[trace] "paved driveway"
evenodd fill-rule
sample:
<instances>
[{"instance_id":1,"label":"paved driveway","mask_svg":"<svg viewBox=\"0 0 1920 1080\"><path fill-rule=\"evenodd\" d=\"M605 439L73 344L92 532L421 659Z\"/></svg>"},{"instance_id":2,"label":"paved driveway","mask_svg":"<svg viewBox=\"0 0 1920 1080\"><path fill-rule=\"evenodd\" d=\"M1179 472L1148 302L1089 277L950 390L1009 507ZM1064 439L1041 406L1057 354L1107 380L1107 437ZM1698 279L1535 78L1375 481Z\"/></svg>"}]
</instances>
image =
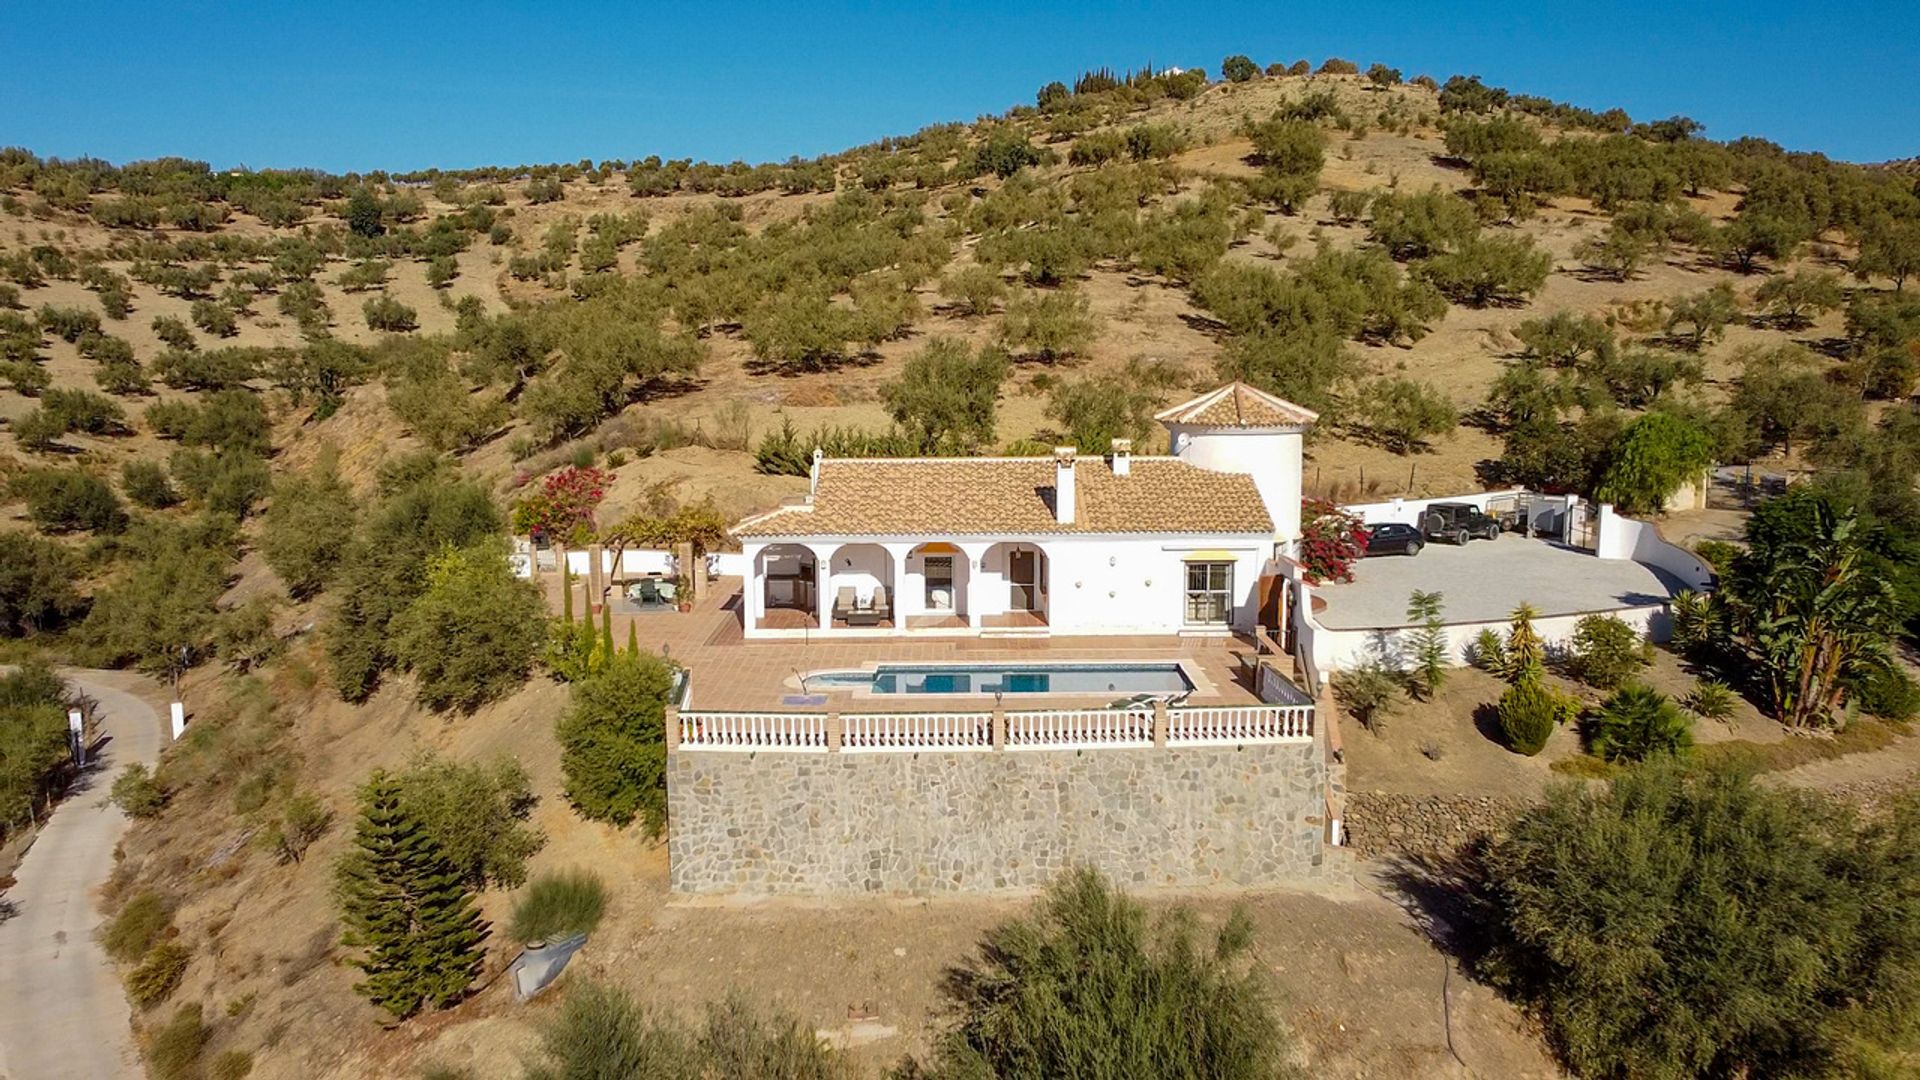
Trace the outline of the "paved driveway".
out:
<instances>
[{"instance_id":1,"label":"paved driveway","mask_svg":"<svg viewBox=\"0 0 1920 1080\"><path fill-rule=\"evenodd\" d=\"M1417 557L1383 556L1360 560L1353 582L1328 585L1315 591L1327 604L1315 617L1330 630L1404 626L1408 597L1414 590L1442 591L1447 623L1503 620L1521 602L1531 603L1542 616L1615 610L1665 601L1681 585L1663 572L1631 560L1601 560L1584 551L1507 532L1494 541L1472 541L1464 547L1430 542Z\"/></svg>"},{"instance_id":2,"label":"paved driveway","mask_svg":"<svg viewBox=\"0 0 1920 1080\"><path fill-rule=\"evenodd\" d=\"M115 972L93 936L102 921L95 894L113 870L113 852L128 824L122 812L108 800L108 789L116 772L130 762L154 763L163 738L159 718L149 705L123 688L133 682L122 673L66 671L66 678L100 702L108 742L97 764L82 779L80 788L59 806L26 855L5 898L17 913L0 924L0 1077L9 1080L105 1080L143 1076L132 1041L128 1005Z\"/></svg>"}]
</instances>

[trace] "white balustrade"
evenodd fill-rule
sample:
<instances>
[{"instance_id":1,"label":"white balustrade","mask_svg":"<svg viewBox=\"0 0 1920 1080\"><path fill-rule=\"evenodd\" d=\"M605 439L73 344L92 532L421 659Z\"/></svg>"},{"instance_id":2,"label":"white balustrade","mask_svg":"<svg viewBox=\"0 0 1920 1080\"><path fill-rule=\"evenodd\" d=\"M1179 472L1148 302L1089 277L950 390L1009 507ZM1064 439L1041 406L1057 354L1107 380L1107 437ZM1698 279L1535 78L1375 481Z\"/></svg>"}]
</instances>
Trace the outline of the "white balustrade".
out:
<instances>
[{"instance_id":1,"label":"white balustrade","mask_svg":"<svg viewBox=\"0 0 1920 1080\"><path fill-rule=\"evenodd\" d=\"M1034 710L1007 713L1006 745L1008 750L1128 747L1147 747L1153 744L1153 714L1151 709L1081 709L1077 710Z\"/></svg>"},{"instance_id":2,"label":"white balustrade","mask_svg":"<svg viewBox=\"0 0 1920 1080\"><path fill-rule=\"evenodd\" d=\"M680 715L682 746L689 748L748 751L768 750L824 752L828 749L826 717L825 713L771 712L683 711Z\"/></svg>"},{"instance_id":3,"label":"white balustrade","mask_svg":"<svg viewBox=\"0 0 1920 1080\"><path fill-rule=\"evenodd\" d=\"M850 752L991 749L992 714L988 712L918 712L914 713L843 713L843 751Z\"/></svg>"},{"instance_id":4,"label":"white balustrade","mask_svg":"<svg viewBox=\"0 0 1920 1080\"><path fill-rule=\"evenodd\" d=\"M1169 710L1168 746L1178 746L1307 740L1311 738L1313 705L1286 706L1258 705L1254 706L1200 706L1180 707Z\"/></svg>"}]
</instances>

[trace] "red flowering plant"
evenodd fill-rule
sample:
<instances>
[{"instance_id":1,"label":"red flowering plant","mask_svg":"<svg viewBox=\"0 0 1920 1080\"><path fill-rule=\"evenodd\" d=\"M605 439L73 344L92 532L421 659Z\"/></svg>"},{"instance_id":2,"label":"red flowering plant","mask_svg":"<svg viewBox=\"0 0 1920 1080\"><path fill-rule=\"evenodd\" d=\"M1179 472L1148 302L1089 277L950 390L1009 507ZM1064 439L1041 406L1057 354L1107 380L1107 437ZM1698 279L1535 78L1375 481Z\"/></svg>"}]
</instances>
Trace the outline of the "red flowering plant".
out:
<instances>
[{"instance_id":1,"label":"red flowering plant","mask_svg":"<svg viewBox=\"0 0 1920 1080\"><path fill-rule=\"evenodd\" d=\"M1308 584L1317 585L1326 581L1345 582L1353 580L1352 566L1364 553L1369 533L1359 518L1324 499L1307 499L1302 502L1302 537L1300 545L1300 558Z\"/></svg>"},{"instance_id":2,"label":"red flowering plant","mask_svg":"<svg viewBox=\"0 0 1920 1080\"><path fill-rule=\"evenodd\" d=\"M568 467L546 477L537 491L516 503L512 512L512 523L516 533L545 536L555 544L578 546L591 540L595 529L594 511L603 499L614 477L611 472L592 467Z\"/></svg>"}]
</instances>

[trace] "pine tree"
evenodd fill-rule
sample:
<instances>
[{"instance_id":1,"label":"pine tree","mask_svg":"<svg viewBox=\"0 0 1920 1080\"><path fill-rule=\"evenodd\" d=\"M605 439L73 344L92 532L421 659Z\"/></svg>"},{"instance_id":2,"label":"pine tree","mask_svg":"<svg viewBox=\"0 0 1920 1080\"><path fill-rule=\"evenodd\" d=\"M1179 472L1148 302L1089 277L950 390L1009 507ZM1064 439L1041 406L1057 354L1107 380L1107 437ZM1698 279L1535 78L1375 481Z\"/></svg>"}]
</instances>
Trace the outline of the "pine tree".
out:
<instances>
[{"instance_id":1,"label":"pine tree","mask_svg":"<svg viewBox=\"0 0 1920 1080\"><path fill-rule=\"evenodd\" d=\"M461 996L479 971L487 929L454 865L434 846L419 822L402 811L398 778L382 770L375 772L361 791L361 812L353 849L343 857L337 869L336 894L347 930L344 943L366 950L356 964L367 976L355 989L397 1018L406 1018L426 1007L441 1007Z\"/></svg>"}]
</instances>

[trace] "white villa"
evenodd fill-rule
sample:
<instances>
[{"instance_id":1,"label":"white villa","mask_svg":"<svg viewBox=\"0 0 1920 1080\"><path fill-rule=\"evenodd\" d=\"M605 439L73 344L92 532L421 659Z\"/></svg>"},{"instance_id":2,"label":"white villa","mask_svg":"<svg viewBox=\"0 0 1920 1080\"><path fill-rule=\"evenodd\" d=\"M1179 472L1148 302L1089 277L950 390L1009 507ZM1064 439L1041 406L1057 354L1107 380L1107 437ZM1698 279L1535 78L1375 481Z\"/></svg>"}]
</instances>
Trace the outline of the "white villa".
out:
<instances>
[{"instance_id":1,"label":"white villa","mask_svg":"<svg viewBox=\"0 0 1920 1080\"><path fill-rule=\"evenodd\" d=\"M832 459L816 456L806 501L748 518L732 530L744 549L743 625L746 637L1018 634L1217 634L1250 630L1284 590L1261 578L1272 556L1292 554L1300 534L1302 443L1316 413L1243 384L1233 382L1155 416L1169 430L1171 456L1135 456L1124 439L1101 459L1058 448L1051 458Z\"/></svg>"}]
</instances>

